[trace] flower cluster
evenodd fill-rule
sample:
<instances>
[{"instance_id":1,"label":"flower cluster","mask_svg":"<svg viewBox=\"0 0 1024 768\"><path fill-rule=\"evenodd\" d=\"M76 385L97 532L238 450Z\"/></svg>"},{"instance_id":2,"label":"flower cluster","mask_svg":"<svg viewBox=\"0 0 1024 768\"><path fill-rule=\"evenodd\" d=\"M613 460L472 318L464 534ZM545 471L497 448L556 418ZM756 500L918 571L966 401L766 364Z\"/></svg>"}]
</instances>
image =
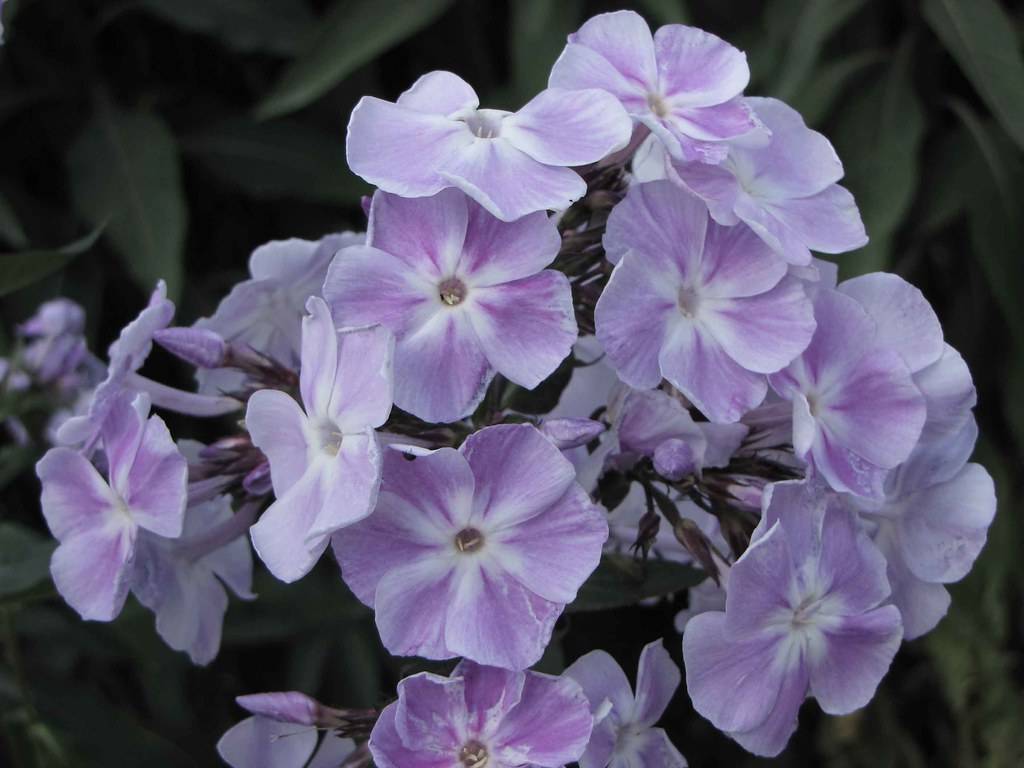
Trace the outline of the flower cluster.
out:
<instances>
[{"instance_id":1,"label":"flower cluster","mask_svg":"<svg viewBox=\"0 0 1024 768\"><path fill-rule=\"evenodd\" d=\"M252 552L282 582L301 580L330 547L346 586L373 611L382 643L393 655L459 661L449 676L423 672L400 681L396 700L379 711L330 708L296 692L241 697L252 716L227 732L217 748L228 764L277 768L378 765L382 768L681 767L686 760L657 725L683 678L696 711L752 753L775 756L785 747L808 696L829 714L847 714L869 702L903 640L931 631L949 608L945 585L965 576L982 547L997 504L990 476L969 460L977 435L972 377L921 292L894 274L874 273L839 282L836 267L811 253L840 254L866 244L866 233L832 144L778 99L744 96L749 76L745 54L710 33L678 24L652 31L635 12L596 15L570 36L545 89L517 112L482 107L470 84L448 71L425 74L393 102L366 96L350 116L346 155L353 171L378 188L367 204L367 232L270 243L252 253L250 278L234 287L211 317L177 328L163 284L110 348L106 367L84 348L81 310L66 302L51 302L21 328L25 348L3 367L4 388L49 387L72 393L77 405L53 431L56 444L37 465L45 519L59 543L51 568L60 595L86 619L112 621L131 592L154 613L161 637L202 665L216 656L229 593L251 600ZM643 568L652 561L706 575L677 621L682 637L644 647L635 686L609 654L594 649L556 677L533 672L561 615L605 558ZM174 440L151 406L199 418L236 417L230 429L208 446ZM139 373L155 342L196 368L197 392L170 388ZM541 408L528 405L538 387L549 391Z\"/></svg>"}]
</instances>

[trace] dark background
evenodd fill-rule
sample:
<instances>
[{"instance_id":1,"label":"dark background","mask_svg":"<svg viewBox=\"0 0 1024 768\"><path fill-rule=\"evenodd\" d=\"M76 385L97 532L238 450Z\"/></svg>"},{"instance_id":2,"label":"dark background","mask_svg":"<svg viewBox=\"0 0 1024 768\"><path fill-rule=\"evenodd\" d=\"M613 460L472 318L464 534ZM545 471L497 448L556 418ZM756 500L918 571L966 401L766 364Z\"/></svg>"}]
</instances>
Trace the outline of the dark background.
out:
<instances>
[{"instance_id":1,"label":"dark background","mask_svg":"<svg viewBox=\"0 0 1024 768\"><path fill-rule=\"evenodd\" d=\"M1024 64L1020 53L1021 9L989 0L654 0L612 3L577 0L126 0L8 0L3 9L7 43L0 50L0 303L3 343L42 299L65 294L86 305L92 349L101 351L139 309L157 276L167 277L183 325L208 312L244 272L249 251L266 240L364 227L358 197L368 189L344 167L344 128L350 108L363 93L391 99L429 69L451 69L475 84L485 106L515 109L541 88L567 34L593 13L633 6L653 23L688 22L717 33L747 52L753 73L748 93L783 97L837 145L872 241L866 249L839 257L844 276L880 269L894 270L922 288L943 320L948 340L965 355L978 385L981 434L977 455L996 479L1001 504L986 549L969 578L953 588L953 610L933 634L905 646L871 706L846 718L824 718L812 703L804 707L800 730L777 765L884 766L1018 766L1024 764L1021 525L1024 361L1024 191ZM156 637L152 615L133 602L113 625L83 623L45 586L29 594L4 592L3 569L25 552L0 546L0 633L6 653L0 668L0 766L213 766L215 739L243 714L231 701L243 691L301 689L337 706L381 704L410 665L382 652L369 612L348 596L329 560L298 585L279 585L257 568L258 602L230 606L221 656L206 669L196 669ZM553 670L596 646L609 649L632 674L642 644L661 635L677 659L680 645L670 626L676 604L567 617L544 665ZM693 766L741 766L758 764L691 711L681 691L663 723ZM43 530L31 465L44 448L0 447L0 518ZM188 384L186 370L157 353L147 369L165 380ZM43 416L5 397L0 417L16 412L37 426ZM180 437L193 427L171 424Z\"/></svg>"}]
</instances>

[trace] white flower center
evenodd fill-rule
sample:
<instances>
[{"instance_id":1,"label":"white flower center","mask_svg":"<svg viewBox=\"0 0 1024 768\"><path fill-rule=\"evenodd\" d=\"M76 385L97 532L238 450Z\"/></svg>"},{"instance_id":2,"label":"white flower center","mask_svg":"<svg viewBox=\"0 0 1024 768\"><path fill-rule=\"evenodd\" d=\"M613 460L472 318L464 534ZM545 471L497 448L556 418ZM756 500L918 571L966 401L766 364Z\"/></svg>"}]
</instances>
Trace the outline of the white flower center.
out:
<instances>
[{"instance_id":1,"label":"white flower center","mask_svg":"<svg viewBox=\"0 0 1024 768\"><path fill-rule=\"evenodd\" d=\"M662 96L656 93L649 93L647 97L647 103L649 108L658 118L663 118L670 114L670 108Z\"/></svg>"},{"instance_id":2,"label":"white flower center","mask_svg":"<svg viewBox=\"0 0 1024 768\"><path fill-rule=\"evenodd\" d=\"M696 290L690 287L684 287L679 290L678 297L678 306L681 313L687 318L692 319L696 317L700 304L700 298Z\"/></svg>"},{"instance_id":3,"label":"white flower center","mask_svg":"<svg viewBox=\"0 0 1024 768\"><path fill-rule=\"evenodd\" d=\"M319 450L332 456L336 456L340 449L343 439L343 434L339 426L332 421L325 419L314 425L315 444Z\"/></svg>"},{"instance_id":4,"label":"white flower center","mask_svg":"<svg viewBox=\"0 0 1024 768\"><path fill-rule=\"evenodd\" d=\"M498 138L501 131L501 123L506 113L496 110L473 110L462 115L457 118L466 124L472 133L479 138L488 139Z\"/></svg>"},{"instance_id":5,"label":"white flower center","mask_svg":"<svg viewBox=\"0 0 1024 768\"><path fill-rule=\"evenodd\" d=\"M485 539L482 533L478 530L469 526L459 531L454 538L455 549L462 554L467 554L479 551L484 545Z\"/></svg>"},{"instance_id":6,"label":"white flower center","mask_svg":"<svg viewBox=\"0 0 1024 768\"><path fill-rule=\"evenodd\" d=\"M443 304L447 306L456 306L462 303L468 292L466 285L459 279L455 277L451 277L444 280L439 284L438 289L439 296Z\"/></svg>"},{"instance_id":7,"label":"white flower center","mask_svg":"<svg viewBox=\"0 0 1024 768\"><path fill-rule=\"evenodd\" d=\"M459 754L459 760L462 766L466 768L486 768L489 762L489 755L485 746L476 740L471 740L461 747Z\"/></svg>"}]
</instances>

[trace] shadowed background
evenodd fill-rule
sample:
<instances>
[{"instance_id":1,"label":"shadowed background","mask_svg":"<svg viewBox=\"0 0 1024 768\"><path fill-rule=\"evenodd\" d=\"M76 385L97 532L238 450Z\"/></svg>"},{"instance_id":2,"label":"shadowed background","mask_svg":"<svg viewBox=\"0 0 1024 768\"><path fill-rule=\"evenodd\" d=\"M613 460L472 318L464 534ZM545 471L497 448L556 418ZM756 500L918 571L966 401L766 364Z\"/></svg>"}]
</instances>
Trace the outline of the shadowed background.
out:
<instances>
[{"instance_id":1,"label":"shadowed background","mask_svg":"<svg viewBox=\"0 0 1024 768\"><path fill-rule=\"evenodd\" d=\"M747 52L753 74L748 94L782 97L835 142L872 241L867 248L839 257L842 276L891 269L922 288L976 377L981 438L976 455L996 479L1000 504L987 546L968 579L952 588L953 610L933 633L904 647L870 707L845 718L828 718L807 705L797 735L775 765L1008 767L1024 765L1024 632L1021 504L1024 449L1024 185L1024 73L1021 8L990 0L656 0L614 3L578 0L8 0L2 5L6 41L0 54L0 354L12 331L44 299L65 294L86 306L91 349L103 350L123 323L136 314L158 276L166 278L182 325L208 313L244 272L250 250L267 240L365 227L358 199L370 189L345 168L344 129L351 108L363 93L393 99L425 71L449 68L475 85L484 106L516 109L541 88L567 34L593 13L630 6L656 25L683 21L711 30ZM45 566L45 545L0 535L0 765L39 768L55 766L214 766L216 738L242 715L232 698L247 691L300 689L339 707L381 705L400 677L425 665L389 658L380 646L370 613L349 595L329 558L300 584L282 586L257 567L258 601L229 608L221 655L202 670L158 640L151 614L132 601L114 624L83 623L43 584L16 590L26 568ZM678 661L672 617L686 602L684 597L653 607L566 615L542 666L552 672L596 646L611 651L631 674L643 643L660 636ZM662 723L693 766L761 765L693 713L682 690ZM31 467L44 447L0 446L0 520L44 531ZM15 414L38 427L47 404L2 396L0 418ZM147 366L161 379L189 384L185 369L158 351ZM171 420L176 436L214 437L189 432Z\"/></svg>"}]
</instances>

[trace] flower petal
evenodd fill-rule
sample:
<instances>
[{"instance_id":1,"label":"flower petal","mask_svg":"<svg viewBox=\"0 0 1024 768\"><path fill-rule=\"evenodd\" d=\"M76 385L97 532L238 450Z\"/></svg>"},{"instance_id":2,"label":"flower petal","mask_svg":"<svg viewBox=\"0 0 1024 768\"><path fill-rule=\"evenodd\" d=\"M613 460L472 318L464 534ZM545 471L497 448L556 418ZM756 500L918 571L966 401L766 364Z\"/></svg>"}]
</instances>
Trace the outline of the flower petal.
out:
<instances>
[{"instance_id":1,"label":"flower petal","mask_svg":"<svg viewBox=\"0 0 1024 768\"><path fill-rule=\"evenodd\" d=\"M544 212L535 212L513 222L505 222L495 217L479 205L470 202L468 223L458 271L465 276L471 287L496 285L531 276L546 268L557 256L561 243L561 238L555 225Z\"/></svg>"},{"instance_id":2,"label":"flower petal","mask_svg":"<svg viewBox=\"0 0 1024 768\"><path fill-rule=\"evenodd\" d=\"M67 448L53 448L48 451L36 465L36 473L42 485L41 508L51 532L59 541L104 526L112 513L113 497L109 487L92 464L78 452Z\"/></svg>"},{"instance_id":3,"label":"flower petal","mask_svg":"<svg viewBox=\"0 0 1024 768\"><path fill-rule=\"evenodd\" d=\"M476 109L479 105L479 100L473 88L464 80L451 72L441 70L430 72L419 77L411 87L400 95L396 102L399 106L427 113L448 116L465 109Z\"/></svg>"},{"instance_id":4,"label":"flower petal","mask_svg":"<svg viewBox=\"0 0 1024 768\"><path fill-rule=\"evenodd\" d=\"M750 73L745 54L717 36L699 29L679 24L669 24L658 29L653 38L658 65L661 94L676 104L692 107L702 107L721 104L740 94L749 83Z\"/></svg>"},{"instance_id":5,"label":"flower petal","mask_svg":"<svg viewBox=\"0 0 1024 768\"><path fill-rule=\"evenodd\" d=\"M392 333L383 326L338 331L338 377L330 406L331 415L345 434L355 433L367 428L378 428L386 421L391 410L394 390L393 363L395 341Z\"/></svg>"},{"instance_id":6,"label":"flower petal","mask_svg":"<svg viewBox=\"0 0 1024 768\"><path fill-rule=\"evenodd\" d=\"M241 721L226 732L217 743L218 755L233 768L302 768L313 752L317 741L317 733L315 729L288 723L281 723L267 718L255 716Z\"/></svg>"},{"instance_id":7,"label":"flower petal","mask_svg":"<svg viewBox=\"0 0 1024 768\"><path fill-rule=\"evenodd\" d=\"M392 255L425 280L435 282L451 276L458 262L467 235L469 204L464 194L452 189L447 189L427 198L410 199L378 192L374 194L371 206L367 244Z\"/></svg>"},{"instance_id":8,"label":"flower petal","mask_svg":"<svg viewBox=\"0 0 1024 768\"><path fill-rule=\"evenodd\" d=\"M309 464L309 447L306 434L306 416L297 402L289 395L280 390L258 390L249 398L245 419L246 428L254 445L266 455L269 461L274 492L279 497L288 491L302 476Z\"/></svg>"},{"instance_id":9,"label":"flower petal","mask_svg":"<svg viewBox=\"0 0 1024 768\"><path fill-rule=\"evenodd\" d=\"M656 181L632 186L622 201L613 208L609 217L603 243L608 260L616 265L629 252L642 252L647 263L653 268L687 276L694 276L704 249L708 218L707 210L698 198L668 181Z\"/></svg>"},{"instance_id":10,"label":"flower petal","mask_svg":"<svg viewBox=\"0 0 1024 768\"><path fill-rule=\"evenodd\" d=\"M51 559L50 570L57 590L71 607L87 620L111 621L121 612L128 594L135 547L136 529L112 521L106 525L77 533L69 537L58 546Z\"/></svg>"},{"instance_id":11,"label":"flower petal","mask_svg":"<svg viewBox=\"0 0 1024 768\"><path fill-rule=\"evenodd\" d=\"M602 650L594 650L579 658L564 671L563 675L576 681L582 688L590 703L592 711L597 711L606 700L612 705L612 711L618 713L618 719L621 723L634 710L634 695L628 679L619 665L610 654Z\"/></svg>"},{"instance_id":12,"label":"flower petal","mask_svg":"<svg viewBox=\"0 0 1024 768\"><path fill-rule=\"evenodd\" d=\"M632 722L645 727L651 727L659 720L667 708L680 684L681 676L679 669L659 640L646 645L642 651L639 664L636 688L636 701L635 710L630 718Z\"/></svg>"},{"instance_id":13,"label":"flower petal","mask_svg":"<svg viewBox=\"0 0 1024 768\"><path fill-rule=\"evenodd\" d=\"M369 746L375 766L379 768L407 768L412 765L418 768L453 768L452 755L423 754L422 752L408 749L404 744L396 726L396 720L398 704L396 701L385 708L375 724L369 740Z\"/></svg>"},{"instance_id":14,"label":"flower petal","mask_svg":"<svg viewBox=\"0 0 1024 768\"><path fill-rule=\"evenodd\" d=\"M453 609L458 575L455 569L456 552L453 546L449 557L439 555L421 558L386 573L377 585L374 601L376 623L382 643L393 656L416 656L438 660L466 654L452 646L446 635L446 625L450 630L450 620L446 621L445 607L449 606L449 615ZM489 616L477 615L474 620L484 622L493 620Z\"/></svg>"},{"instance_id":15,"label":"flower petal","mask_svg":"<svg viewBox=\"0 0 1024 768\"><path fill-rule=\"evenodd\" d=\"M841 185L832 185L816 195L768 205L765 210L787 231L779 237L785 249L790 238L794 239L807 248L818 252L836 254L855 250L867 244L868 238L856 203L851 193ZM790 263L807 263L792 261Z\"/></svg>"}]
</instances>

